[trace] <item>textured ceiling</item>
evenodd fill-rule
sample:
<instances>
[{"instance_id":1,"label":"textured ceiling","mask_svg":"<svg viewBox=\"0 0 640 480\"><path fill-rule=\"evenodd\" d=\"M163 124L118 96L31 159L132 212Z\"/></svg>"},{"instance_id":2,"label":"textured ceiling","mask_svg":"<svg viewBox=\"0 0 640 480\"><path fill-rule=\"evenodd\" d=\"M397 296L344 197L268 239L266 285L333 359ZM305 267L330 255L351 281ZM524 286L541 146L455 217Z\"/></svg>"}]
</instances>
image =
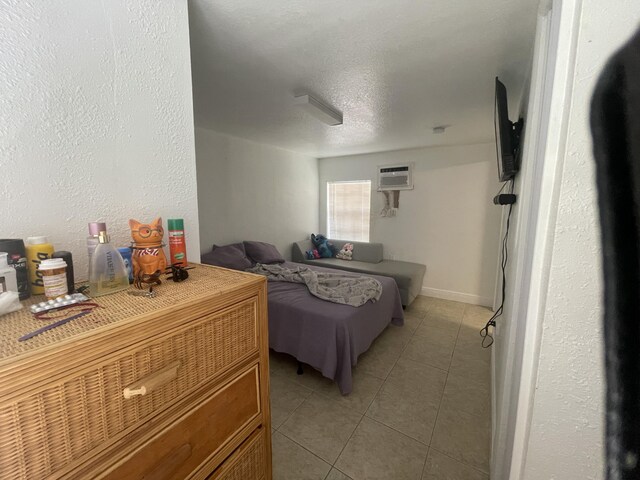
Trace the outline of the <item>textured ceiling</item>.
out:
<instances>
[{"instance_id":1,"label":"textured ceiling","mask_svg":"<svg viewBox=\"0 0 640 480\"><path fill-rule=\"evenodd\" d=\"M373 152L433 145L462 144L491 141L493 137L493 81L497 74L507 86L513 120L531 59L538 0L365 0L283 1L247 0L189 0L195 118L197 126L319 157ZM294 96L308 92L344 114L344 125L331 127L320 122L293 104ZM435 135L430 130L437 125L450 125L445 134Z\"/></svg>"}]
</instances>

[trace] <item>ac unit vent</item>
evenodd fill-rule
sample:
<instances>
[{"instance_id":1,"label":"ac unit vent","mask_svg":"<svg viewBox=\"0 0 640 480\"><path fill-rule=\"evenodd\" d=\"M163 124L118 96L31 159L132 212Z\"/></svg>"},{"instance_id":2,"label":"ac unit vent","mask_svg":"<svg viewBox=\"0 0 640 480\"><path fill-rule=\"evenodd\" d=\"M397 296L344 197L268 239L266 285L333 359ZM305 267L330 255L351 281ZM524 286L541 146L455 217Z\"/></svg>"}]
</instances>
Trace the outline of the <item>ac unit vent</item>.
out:
<instances>
[{"instance_id":1,"label":"ac unit vent","mask_svg":"<svg viewBox=\"0 0 640 480\"><path fill-rule=\"evenodd\" d=\"M414 165L410 164L404 164L400 165L388 165L378 167L378 191L389 190L402 190L413 189L412 170Z\"/></svg>"}]
</instances>

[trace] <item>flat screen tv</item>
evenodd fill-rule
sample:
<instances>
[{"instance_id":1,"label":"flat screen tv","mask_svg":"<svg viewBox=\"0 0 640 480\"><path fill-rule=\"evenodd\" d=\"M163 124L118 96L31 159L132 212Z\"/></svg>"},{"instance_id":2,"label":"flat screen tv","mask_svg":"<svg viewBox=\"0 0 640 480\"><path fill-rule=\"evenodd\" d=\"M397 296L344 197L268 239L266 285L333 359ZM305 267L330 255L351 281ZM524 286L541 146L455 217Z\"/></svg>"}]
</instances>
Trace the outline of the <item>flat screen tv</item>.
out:
<instances>
[{"instance_id":1,"label":"flat screen tv","mask_svg":"<svg viewBox=\"0 0 640 480\"><path fill-rule=\"evenodd\" d=\"M507 93L505 85L496 76L495 83L495 104L494 119L497 153L498 173L499 179L502 183L513 178L519 170L520 135L522 130L523 120L521 119L514 123L509 120L507 100Z\"/></svg>"}]
</instances>

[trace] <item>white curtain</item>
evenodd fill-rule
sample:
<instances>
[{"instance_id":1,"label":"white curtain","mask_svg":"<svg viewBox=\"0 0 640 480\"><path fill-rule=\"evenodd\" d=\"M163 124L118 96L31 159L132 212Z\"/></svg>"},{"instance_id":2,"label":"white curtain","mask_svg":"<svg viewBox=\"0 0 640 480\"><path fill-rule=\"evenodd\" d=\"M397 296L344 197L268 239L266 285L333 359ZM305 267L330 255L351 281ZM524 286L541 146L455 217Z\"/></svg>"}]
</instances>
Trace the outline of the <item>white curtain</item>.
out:
<instances>
[{"instance_id":1,"label":"white curtain","mask_svg":"<svg viewBox=\"0 0 640 480\"><path fill-rule=\"evenodd\" d=\"M327 182L327 237L333 239L369 242L371 183L370 179L363 181L333 182Z\"/></svg>"}]
</instances>

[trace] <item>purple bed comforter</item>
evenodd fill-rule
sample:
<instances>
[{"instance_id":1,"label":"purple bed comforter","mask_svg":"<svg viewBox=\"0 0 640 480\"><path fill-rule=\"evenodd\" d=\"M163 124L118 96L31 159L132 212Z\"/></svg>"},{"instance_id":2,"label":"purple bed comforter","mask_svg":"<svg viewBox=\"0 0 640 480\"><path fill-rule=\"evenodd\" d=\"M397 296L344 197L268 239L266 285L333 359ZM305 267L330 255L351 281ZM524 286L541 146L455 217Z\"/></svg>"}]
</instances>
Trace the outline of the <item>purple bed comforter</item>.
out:
<instances>
[{"instance_id":1,"label":"purple bed comforter","mask_svg":"<svg viewBox=\"0 0 640 480\"><path fill-rule=\"evenodd\" d=\"M382 283L382 295L379 301L375 303L369 302L359 307L337 304L322 300L311 295L305 285L281 282L268 282L269 346L276 351L287 353L318 370L326 377L336 381L342 394L346 395L352 391L352 367L356 365L358 356L367 350L375 338L391 323L403 326L404 318L399 291L393 278L370 275ZM314 270L335 273L335 270L307 265L303 265ZM302 264L287 262L283 266L291 268Z\"/></svg>"}]
</instances>

